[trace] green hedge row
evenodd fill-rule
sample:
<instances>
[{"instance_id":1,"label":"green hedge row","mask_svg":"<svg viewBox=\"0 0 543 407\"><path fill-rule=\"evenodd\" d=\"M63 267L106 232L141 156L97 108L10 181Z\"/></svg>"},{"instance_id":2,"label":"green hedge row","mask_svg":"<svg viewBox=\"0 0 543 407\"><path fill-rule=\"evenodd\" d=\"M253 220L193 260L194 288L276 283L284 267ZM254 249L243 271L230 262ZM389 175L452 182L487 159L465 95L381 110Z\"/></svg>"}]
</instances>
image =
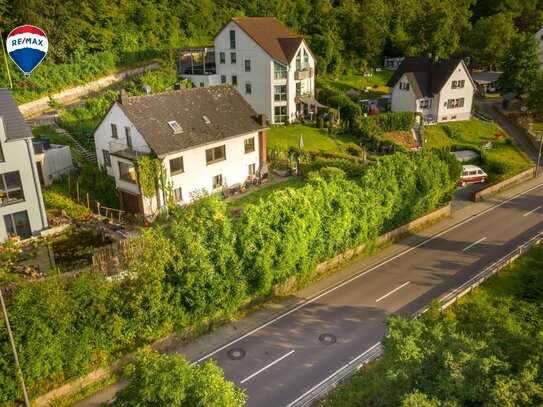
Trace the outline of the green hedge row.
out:
<instances>
[{"instance_id":1,"label":"green hedge row","mask_svg":"<svg viewBox=\"0 0 543 407\"><path fill-rule=\"evenodd\" d=\"M186 208L175 209L167 227L147 230L142 237L133 240L126 257L128 274L122 280L107 281L103 275L84 273L69 279L51 278L45 281L21 283L7 302L23 370L30 393L35 396L107 363L144 344L203 321L232 315L256 296L270 295L277 284L291 283L299 287L311 280L316 265L349 248L374 242L382 232L434 209L449 200L458 178L458 169L452 171L443 153L398 154L380 159L357 177L348 179L342 169L326 168L309 175L307 184L303 188L278 191L257 205L246 205L240 217L235 219L228 215L227 204L214 197L202 198ZM20 397L8 341L5 335L0 337L0 402L12 401ZM4 328L0 321L0 333Z\"/></svg>"}]
</instances>

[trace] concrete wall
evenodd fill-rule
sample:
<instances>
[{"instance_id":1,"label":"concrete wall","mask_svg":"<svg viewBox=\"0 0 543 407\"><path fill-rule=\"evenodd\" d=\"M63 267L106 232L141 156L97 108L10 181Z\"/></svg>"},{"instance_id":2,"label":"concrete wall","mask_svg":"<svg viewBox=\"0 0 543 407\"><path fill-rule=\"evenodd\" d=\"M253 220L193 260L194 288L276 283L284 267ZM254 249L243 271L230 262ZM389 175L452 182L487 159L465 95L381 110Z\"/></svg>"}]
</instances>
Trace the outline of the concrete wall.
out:
<instances>
[{"instance_id":1,"label":"concrete wall","mask_svg":"<svg viewBox=\"0 0 543 407\"><path fill-rule=\"evenodd\" d=\"M54 180L56 180L68 173L73 169L71 151L69 146L57 145L52 144L50 150L44 150L44 154L36 154L34 156L36 163L41 163L44 184L47 186L52 184Z\"/></svg>"},{"instance_id":2,"label":"concrete wall","mask_svg":"<svg viewBox=\"0 0 543 407\"><path fill-rule=\"evenodd\" d=\"M497 193L503 190L519 183L523 181L534 177L534 167L531 168L519 174L499 183L495 184L489 186L479 190L472 193L472 201L476 202L480 201Z\"/></svg>"},{"instance_id":3,"label":"concrete wall","mask_svg":"<svg viewBox=\"0 0 543 407\"><path fill-rule=\"evenodd\" d=\"M14 171L19 171L24 197L24 201L0 206L0 241L4 241L8 237L4 220L4 215L27 211L31 230L33 235L39 235L42 230L48 227L46 218L44 205L38 178L36 165L34 159L33 146L29 139L24 139L7 141L2 117L0 117L0 143L5 160L4 162L0 162L0 174L6 173Z\"/></svg>"},{"instance_id":4,"label":"concrete wall","mask_svg":"<svg viewBox=\"0 0 543 407\"><path fill-rule=\"evenodd\" d=\"M123 81L131 77L138 75L147 71L155 70L159 68L159 64L153 63L146 66L130 69L109 75L87 84L63 90L52 95L57 102L65 104L75 101L84 96L110 86L115 83ZM52 109L49 105L49 95L36 100L20 105L19 108L24 117L30 117L41 114L42 112Z\"/></svg>"}]
</instances>

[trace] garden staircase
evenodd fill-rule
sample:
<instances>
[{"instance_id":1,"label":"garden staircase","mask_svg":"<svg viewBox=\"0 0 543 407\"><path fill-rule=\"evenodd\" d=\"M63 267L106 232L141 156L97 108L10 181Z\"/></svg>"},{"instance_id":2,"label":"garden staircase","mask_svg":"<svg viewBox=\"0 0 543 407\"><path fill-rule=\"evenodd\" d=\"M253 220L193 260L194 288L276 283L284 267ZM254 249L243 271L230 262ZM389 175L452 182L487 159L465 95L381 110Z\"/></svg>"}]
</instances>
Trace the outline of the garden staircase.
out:
<instances>
[{"instance_id":1,"label":"garden staircase","mask_svg":"<svg viewBox=\"0 0 543 407\"><path fill-rule=\"evenodd\" d=\"M84 159L90 162L97 163L97 160L94 154L89 151L84 147L68 132L64 129L59 126L54 122L52 122L52 128L59 134L65 135L70 138L73 142L76 149Z\"/></svg>"}]
</instances>

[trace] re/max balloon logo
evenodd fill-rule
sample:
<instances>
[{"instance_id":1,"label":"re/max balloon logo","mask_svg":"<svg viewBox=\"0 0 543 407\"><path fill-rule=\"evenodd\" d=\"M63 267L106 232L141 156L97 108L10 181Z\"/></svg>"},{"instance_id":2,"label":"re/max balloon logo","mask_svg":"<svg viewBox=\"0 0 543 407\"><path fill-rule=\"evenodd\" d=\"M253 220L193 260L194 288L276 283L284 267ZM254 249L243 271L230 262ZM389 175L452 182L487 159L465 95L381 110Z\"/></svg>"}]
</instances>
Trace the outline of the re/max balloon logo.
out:
<instances>
[{"instance_id":1,"label":"re/max balloon logo","mask_svg":"<svg viewBox=\"0 0 543 407\"><path fill-rule=\"evenodd\" d=\"M46 34L38 27L27 25L23 25L12 30L7 37L6 46L7 51L10 57L17 66L28 76L39 64L46 56L48 48L48 40Z\"/></svg>"}]
</instances>

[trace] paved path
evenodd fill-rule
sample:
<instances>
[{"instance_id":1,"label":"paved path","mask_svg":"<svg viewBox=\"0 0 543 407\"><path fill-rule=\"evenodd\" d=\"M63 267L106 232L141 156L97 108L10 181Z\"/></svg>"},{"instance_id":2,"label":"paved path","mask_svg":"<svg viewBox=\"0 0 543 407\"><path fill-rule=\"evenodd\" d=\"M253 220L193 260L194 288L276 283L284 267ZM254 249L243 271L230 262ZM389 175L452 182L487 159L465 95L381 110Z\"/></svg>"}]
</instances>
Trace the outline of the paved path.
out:
<instances>
[{"instance_id":1,"label":"paved path","mask_svg":"<svg viewBox=\"0 0 543 407\"><path fill-rule=\"evenodd\" d=\"M223 368L227 379L246 389L249 395L248 406L279 407L289 406L319 383L377 343L385 332L384 318L391 313L409 315L422 308L434 298L439 297L464 283L489 264L542 230L543 226L543 210L539 207L543 196L543 176L526 182L491 200L466 206L455 212L447 219L413 236L407 238L369 258L353 263L327 278L316 283L278 304L271 304L241 320L228 324L211 334L176 350L192 361L202 361L211 357ZM119 383L75 405L80 406L96 406L111 399L123 384ZM240 348L245 355L242 359L233 360L231 351Z\"/></svg>"},{"instance_id":2,"label":"paved path","mask_svg":"<svg viewBox=\"0 0 543 407\"><path fill-rule=\"evenodd\" d=\"M496 110L493 106L500 103L501 99L497 100L477 98L476 102L480 103L483 110L492 116L496 123L500 125L510 136L514 138L517 144L528 156L532 161L537 162L537 152L533 145L526 137L522 130L515 124Z\"/></svg>"}]
</instances>

